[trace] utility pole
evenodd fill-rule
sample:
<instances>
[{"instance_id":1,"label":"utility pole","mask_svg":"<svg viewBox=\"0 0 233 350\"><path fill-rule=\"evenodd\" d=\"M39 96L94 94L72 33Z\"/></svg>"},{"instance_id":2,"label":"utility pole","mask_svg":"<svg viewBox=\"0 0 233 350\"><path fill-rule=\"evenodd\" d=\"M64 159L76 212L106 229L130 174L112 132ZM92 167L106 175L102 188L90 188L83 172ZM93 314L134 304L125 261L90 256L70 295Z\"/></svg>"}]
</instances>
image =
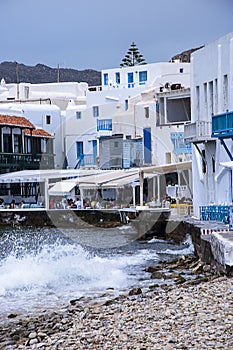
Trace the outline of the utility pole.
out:
<instances>
[{"instance_id":1,"label":"utility pole","mask_svg":"<svg viewBox=\"0 0 233 350\"><path fill-rule=\"evenodd\" d=\"M17 89L17 100L19 100L19 66L17 61L16 64L16 75Z\"/></svg>"}]
</instances>

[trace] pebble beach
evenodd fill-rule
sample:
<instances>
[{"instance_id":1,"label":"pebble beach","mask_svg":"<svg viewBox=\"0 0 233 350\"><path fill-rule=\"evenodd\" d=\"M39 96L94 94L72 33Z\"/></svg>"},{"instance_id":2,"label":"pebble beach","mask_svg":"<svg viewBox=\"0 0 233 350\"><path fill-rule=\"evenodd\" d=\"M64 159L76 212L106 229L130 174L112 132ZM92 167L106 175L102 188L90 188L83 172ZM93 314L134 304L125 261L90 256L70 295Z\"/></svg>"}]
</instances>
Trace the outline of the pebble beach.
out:
<instances>
[{"instance_id":1,"label":"pebble beach","mask_svg":"<svg viewBox=\"0 0 233 350\"><path fill-rule=\"evenodd\" d=\"M0 349L8 350L19 349L39 349L44 350L63 349L67 350L80 349L116 349L127 350L131 349L140 350L172 350L177 349L181 350L190 349L195 350L212 349L233 349L233 279L225 276L215 276L206 282L182 284L156 288L145 292L138 291L103 301L94 301L82 299L72 300L68 306L50 313L45 313L37 317L30 317L19 320L10 320L14 315L9 316L9 322L0 327Z\"/></svg>"}]
</instances>

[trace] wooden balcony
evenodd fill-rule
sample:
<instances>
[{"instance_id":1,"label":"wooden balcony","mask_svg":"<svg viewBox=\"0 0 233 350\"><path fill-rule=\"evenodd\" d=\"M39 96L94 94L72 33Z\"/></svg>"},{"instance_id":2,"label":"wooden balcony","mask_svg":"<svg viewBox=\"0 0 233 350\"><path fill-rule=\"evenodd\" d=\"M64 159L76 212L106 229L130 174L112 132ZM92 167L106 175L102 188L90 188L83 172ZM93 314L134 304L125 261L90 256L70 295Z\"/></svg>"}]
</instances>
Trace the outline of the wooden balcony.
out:
<instances>
[{"instance_id":1,"label":"wooden balcony","mask_svg":"<svg viewBox=\"0 0 233 350\"><path fill-rule=\"evenodd\" d=\"M54 167L54 155L52 154L30 154L8 153L0 153L0 168L4 170L9 169L25 170L42 169L53 169Z\"/></svg>"}]
</instances>

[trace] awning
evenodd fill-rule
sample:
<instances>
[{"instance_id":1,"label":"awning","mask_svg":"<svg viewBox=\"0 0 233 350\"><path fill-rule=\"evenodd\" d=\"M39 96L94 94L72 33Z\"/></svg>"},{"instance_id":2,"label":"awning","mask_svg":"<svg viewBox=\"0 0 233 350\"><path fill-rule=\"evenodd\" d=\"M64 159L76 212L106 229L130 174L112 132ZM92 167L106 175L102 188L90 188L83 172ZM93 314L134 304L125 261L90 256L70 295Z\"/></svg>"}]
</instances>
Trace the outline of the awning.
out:
<instances>
[{"instance_id":1,"label":"awning","mask_svg":"<svg viewBox=\"0 0 233 350\"><path fill-rule=\"evenodd\" d=\"M49 195L59 196L62 195L69 195L71 190L76 186L76 182L72 181L61 181L59 182L58 182L49 189Z\"/></svg>"},{"instance_id":2,"label":"awning","mask_svg":"<svg viewBox=\"0 0 233 350\"><path fill-rule=\"evenodd\" d=\"M133 182L135 179L139 179L139 172L134 170L133 171L129 170L130 171L124 170L111 170L109 171L104 172L106 173L101 173L88 178L85 178L79 179L79 187L82 188L100 188L100 187L104 188L117 187L121 185Z\"/></svg>"},{"instance_id":3,"label":"awning","mask_svg":"<svg viewBox=\"0 0 233 350\"><path fill-rule=\"evenodd\" d=\"M185 170L192 169L192 161L188 161L184 162L181 162L166 164L158 166L154 166L142 167L141 170L143 170L144 173L149 173L166 174L170 172L184 171Z\"/></svg>"}]
</instances>

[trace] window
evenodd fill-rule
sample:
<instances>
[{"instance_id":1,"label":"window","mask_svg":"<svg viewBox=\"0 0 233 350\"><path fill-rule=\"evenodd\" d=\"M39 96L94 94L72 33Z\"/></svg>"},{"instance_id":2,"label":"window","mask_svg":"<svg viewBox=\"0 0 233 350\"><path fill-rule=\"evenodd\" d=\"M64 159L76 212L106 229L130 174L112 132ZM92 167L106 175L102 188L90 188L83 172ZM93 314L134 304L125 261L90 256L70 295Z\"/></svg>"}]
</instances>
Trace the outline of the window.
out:
<instances>
[{"instance_id":1,"label":"window","mask_svg":"<svg viewBox=\"0 0 233 350\"><path fill-rule=\"evenodd\" d=\"M202 150L201 154L202 152L202 172L205 173L206 173L206 157L205 150Z\"/></svg>"},{"instance_id":2,"label":"window","mask_svg":"<svg viewBox=\"0 0 233 350\"><path fill-rule=\"evenodd\" d=\"M206 119L208 115L208 108L207 101L208 103L207 98L207 83L204 83L203 87L204 85L204 111L205 115L204 118Z\"/></svg>"},{"instance_id":3,"label":"window","mask_svg":"<svg viewBox=\"0 0 233 350\"><path fill-rule=\"evenodd\" d=\"M128 88L133 87L134 87L134 82L133 84L134 79L133 76L133 72L129 72L131 73L128 73Z\"/></svg>"},{"instance_id":4,"label":"window","mask_svg":"<svg viewBox=\"0 0 233 350\"><path fill-rule=\"evenodd\" d=\"M21 135L14 135L14 153L21 153L22 149L22 142Z\"/></svg>"},{"instance_id":5,"label":"window","mask_svg":"<svg viewBox=\"0 0 233 350\"><path fill-rule=\"evenodd\" d=\"M200 90L199 86L196 86L196 105L197 119L199 122L200 118Z\"/></svg>"},{"instance_id":6,"label":"window","mask_svg":"<svg viewBox=\"0 0 233 350\"><path fill-rule=\"evenodd\" d=\"M215 168L216 168L215 164L215 160L212 156L212 170L214 174L215 172Z\"/></svg>"},{"instance_id":7,"label":"window","mask_svg":"<svg viewBox=\"0 0 233 350\"><path fill-rule=\"evenodd\" d=\"M183 73L184 69L183 71L183 68L180 68L180 73Z\"/></svg>"},{"instance_id":8,"label":"window","mask_svg":"<svg viewBox=\"0 0 233 350\"><path fill-rule=\"evenodd\" d=\"M12 153L13 150L12 145L12 136L9 134L3 134L3 152L8 153Z\"/></svg>"},{"instance_id":9,"label":"window","mask_svg":"<svg viewBox=\"0 0 233 350\"><path fill-rule=\"evenodd\" d=\"M218 113L218 81L219 80L215 79L215 91L214 95L215 105L215 113Z\"/></svg>"},{"instance_id":10,"label":"window","mask_svg":"<svg viewBox=\"0 0 233 350\"><path fill-rule=\"evenodd\" d=\"M128 110L128 100L125 100L125 110Z\"/></svg>"},{"instance_id":11,"label":"window","mask_svg":"<svg viewBox=\"0 0 233 350\"><path fill-rule=\"evenodd\" d=\"M50 115L46 115L46 123L47 125L51 124L51 116Z\"/></svg>"},{"instance_id":12,"label":"window","mask_svg":"<svg viewBox=\"0 0 233 350\"><path fill-rule=\"evenodd\" d=\"M144 108L145 118L149 118L149 107L146 107Z\"/></svg>"},{"instance_id":13,"label":"window","mask_svg":"<svg viewBox=\"0 0 233 350\"><path fill-rule=\"evenodd\" d=\"M228 107L228 76L226 75L224 75L223 80L223 110L226 110Z\"/></svg>"},{"instance_id":14,"label":"window","mask_svg":"<svg viewBox=\"0 0 233 350\"><path fill-rule=\"evenodd\" d=\"M120 73L118 72L115 73L115 78L116 84L120 84Z\"/></svg>"},{"instance_id":15,"label":"window","mask_svg":"<svg viewBox=\"0 0 233 350\"><path fill-rule=\"evenodd\" d=\"M29 86L25 86L24 91L25 99L28 99L29 97Z\"/></svg>"},{"instance_id":16,"label":"window","mask_svg":"<svg viewBox=\"0 0 233 350\"><path fill-rule=\"evenodd\" d=\"M214 106L213 91L213 81L210 81L209 84L209 97L210 111L211 115L214 111Z\"/></svg>"},{"instance_id":17,"label":"window","mask_svg":"<svg viewBox=\"0 0 233 350\"><path fill-rule=\"evenodd\" d=\"M81 112L80 111L76 111L76 119L81 119Z\"/></svg>"},{"instance_id":18,"label":"window","mask_svg":"<svg viewBox=\"0 0 233 350\"><path fill-rule=\"evenodd\" d=\"M146 83L147 79L147 71L140 71L139 74L139 84L142 85Z\"/></svg>"},{"instance_id":19,"label":"window","mask_svg":"<svg viewBox=\"0 0 233 350\"><path fill-rule=\"evenodd\" d=\"M111 132L112 128L112 119L102 119L98 120L97 118L97 131L104 130L110 130Z\"/></svg>"},{"instance_id":20,"label":"window","mask_svg":"<svg viewBox=\"0 0 233 350\"><path fill-rule=\"evenodd\" d=\"M108 73L104 73L104 85L107 86L108 84Z\"/></svg>"},{"instance_id":21,"label":"window","mask_svg":"<svg viewBox=\"0 0 233 350\"><path fill-rule=\"evenodd\" d=\"M95 117L99 117L99 106L93 106L93 116Z\"/></svg>"}]
</instances>

